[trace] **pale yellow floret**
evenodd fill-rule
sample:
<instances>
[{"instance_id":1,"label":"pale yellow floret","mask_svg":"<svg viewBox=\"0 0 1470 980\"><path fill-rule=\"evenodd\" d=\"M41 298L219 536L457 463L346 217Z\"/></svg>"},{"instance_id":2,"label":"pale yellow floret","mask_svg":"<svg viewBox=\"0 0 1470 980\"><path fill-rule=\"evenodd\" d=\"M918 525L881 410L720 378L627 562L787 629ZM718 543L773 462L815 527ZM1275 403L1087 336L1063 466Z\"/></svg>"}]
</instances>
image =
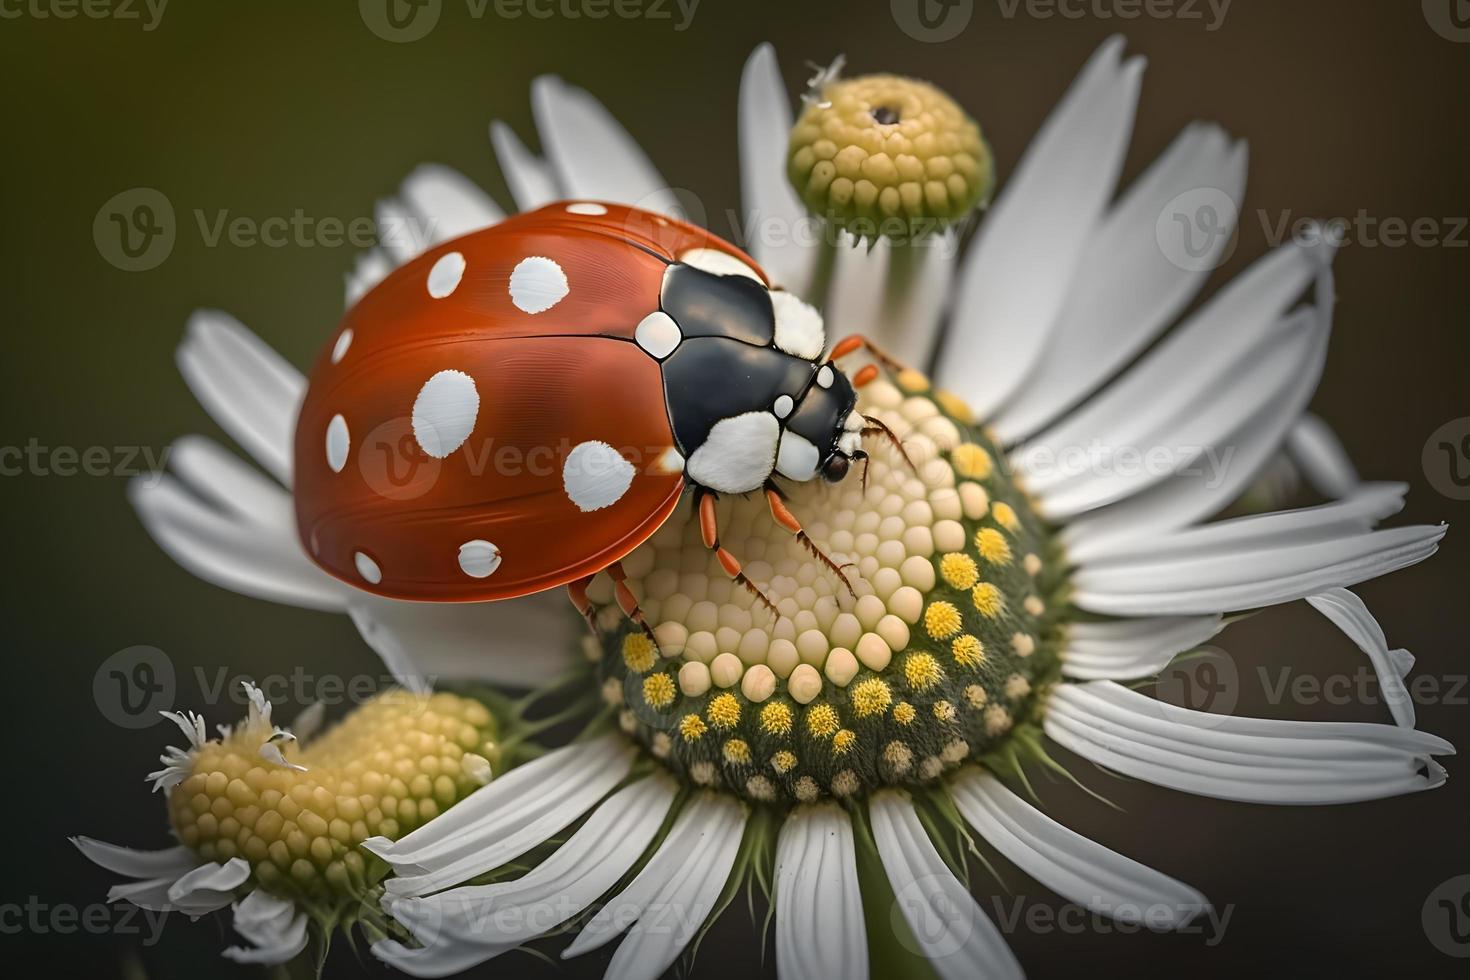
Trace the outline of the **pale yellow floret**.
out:
<instances>
[{"instance_id":1,"label":"pale yellow floret","mask_svg":"<svg viewBox=\"0 0 1470 980\"><path fill-rule=\"evenodd\" d=\"M857 734L849 729L841 729L834 734L832 742L832 748L834 756L844 754L852 749L857 741Z\"/></svg>"},{"instance_id":2,"label":"pale yellow floret","mask_svg":"<svg viewBox=\"0 0 1470 980\"><path fill-rule=\"evenodd\" d=\"M783 775L789 772L796 767L798 760L795 754L787 750L780 750L772 756L771 765L774 771Z\"/></svg>"},{"instance_id":3,"label":"pale yellow floret","mask_svg":"<svg viewBox=\"0 0 1470 980\"><path fill-rule=\"evenodd\" d=\"M622 645L622 653L625 664L630 671L641 674L651 670L656 660L656 652L653 642L643 632L630 632L624 638Z\"/></svg>"},{"instance_id":4,"label":"pale yellow floret","mask_svg":"<svg viewBox=\"0 0 1470 980\"><path fill-rule=\"evenodd\" d=\"M823 738L832 736L840 727L840 721L836 712L829 704L820 703L809 707L806 717L806 722L809 733L814 737Z\"/></svg>"},{"instance_id":5,"label":"pale yellow floret","mask_svg":"<svg viewBox=\"0 0 1470 980\"><path fill-rule=\"evenodd\" d=\"M697 714L687 714L680 720L679 731L682 738L689 742L697 741L704 735L707 729L702 719Z\"/></svg>"},{"instance_id":6,"label":"pale yellow floret","mask_svg":"<svg viewBox=\"0 0 1470 980\"><path fill-rule=\"evenodd\" d=\"M1009 544L1001 532L993 528L981 528L975 535L975 547L985 561L994 565L1009 565L1012 560L1012 552Z\"/></svg>"},{"instance_id":7,"label":"pale yellow floret","mask_svg":"<svg viewBox=\"0 0 1470 980\"><path fill-rule=\"evenodd\" d=\"M739 722L741 711L739 702L733 694L724 693L715 697L710 703L707 709L707 716L713 727L727 729L733 727Z\"/></svg>"},{"instance_id":8,"label":"pale yellow floret","mask_svg":"<svg viewBox=\"0 0 1470 980\"><path fill-rule=\"evenodd\" d=\"M993 474L993 460L989 453L982 447L974 443L963 443L955 448L951 455L951 462L957 474L962 478L976 480L986 480Z\"/></svg>"},{"instance_id":9,"label":"pale yellow floret","mask_svg":"<svg viewBox=\"0 0 1470 980\"><path fill-rule=\"evenodd\" d=\"M793 722L793 711L785 702L777 701L768 703L762 708L760 715L760 724L762 729L766 734L776 736L784 736L790 733Z\"/></svg>"},{"instance_id":10,"label":"pale yellow floret","mask_svg":"<svg viewBox=\"0 0 1470 980\"><path fill-rule=\"evenodd\" d=\"M906 682L911 690L922 691L930 689L944 679L944 672L938 661L932 655L925 653L917 653L909 656L905 661L904 668Z\"/></svg>"},{"instance_id":11,"label":"pale yellow floret","mask_svg":"<svg viewBox=\"0 0 1470 980\"><path fill-rule=\"evenodd\" d=\"M751 760L751 753L748 745L744 740L736 738L726 741L722 747L722 753L725 760L731 764L748 764Z\"/></svg>"},{"instance_id":12,"label":"pale yellow floret","mask_svg":"<svg viewBox=\"0 0 1470 980\"><path fill-rule=\"evenodd\" d=\"M940 562L940 574L946 584L955 589L966 590L974 586L980 577L977 563L968 555L961 552L953 552L944 555Z\"/></svg>"},{"instance_id":13,"label":"pale yellow floret","mask_svg":"<svg viewBox=\"0 0 1470 980\"><path fill-rule=\"evenodd\" d=\"M652 707L659 710L667 708L672 704L676 694L676 685L673 679L669 674L662 672L645 677L642 687L643 698Z\"/></svg>"},{"instance_id":14,"label":"pale yellow floret","mask_svg":"<svg viewBox=\"0 0 1470 980\"><path fill-rule=\"evenodd\" d=\"M971 593L972 600L978 612L987 618L993 619L998 618L1005 610L1005 600L1004 595L998 587L992 583L982 582L975 586Z\"/></svg>"},{"instance_id":15,"label":"pale yellow floret","mask_svg":"<svg viewBox=\"0 0 1470 980\"><path fill-rule=\"evenodd\" d=\"M880 714L886 711L891 701L891 691L887 683L879 678L873 677L862 681L851 690L851 703L855 713L860 719Z\"/></svg>"},{"instance_id":16,"label":"pale yellow floret","mask_svg":"<svg viewBox=\"0 0 1470 980\"><path fill-rule=\"evenodd\" d=\"M956 663L968 669L975 669L985 662L985 652L982 642L976 637L970 634L965 634L958 637L952 642L951 650Z\"/></svg>"},{"instance_id":17,"label":"pale yellow floret","mask_svg":"<svg viewBox=\"0 0 1470 980\"><path fill-rule=\"evenodd\" d=\"M924 615L925 630L932 639L946 639L958 633L963 627L963 619L957 608L951 603L942 600L931 603L926 609Z\"/></svg>"},{"instance_id":18,"label":"pale yellow floret","mask_svg":"<svg viewBox=\"0 0 1470 980\"><path fill-rule=\"evenodd\" d=\"M917 714L916 710L912 704L906 701L900 701L894 706L892 714L893 719L898 723L906 726L911 724L917 719Z\"/></svg>"},{"instance_id":19,"label":"pale yellow floret","mask_svg":"<svg viewBox=\"0 0 1470 980\"><path fill-rule=\"evenodd\" d=\"M1008 530L1015 532L1020 529L1020 521L1015 511L1010 505L1003 502L996 502L992 508L992 515L996 521Z\"/></svg>"}]
</instances>

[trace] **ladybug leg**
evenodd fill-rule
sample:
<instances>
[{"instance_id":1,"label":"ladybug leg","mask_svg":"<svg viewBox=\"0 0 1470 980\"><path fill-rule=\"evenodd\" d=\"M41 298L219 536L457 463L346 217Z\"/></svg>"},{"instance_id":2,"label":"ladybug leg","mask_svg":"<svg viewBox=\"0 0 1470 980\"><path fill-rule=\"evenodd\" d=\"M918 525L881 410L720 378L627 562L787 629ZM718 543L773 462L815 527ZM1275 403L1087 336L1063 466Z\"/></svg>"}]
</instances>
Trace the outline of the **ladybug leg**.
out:
<instances>
[{"instance_id":1,"label":"ladybug leg","mask_svg":"<svg viewBox=\"0 0 1470 980\"><path fill-rule=\"evenodd\" d=\"M619 562L613 562L606 570L615 583L615 597L620 608L626 617L640 628L653 645L656 652L662 654L652 629L642 612L637 599L626 582L626 575Z\"/></svg>"},{"instance_id":2,"label":"ladybug leg","mask_svg":"<svg viewBox=\"0 0 1470 980\"><path fill-rule=\"evenodd\" d=\"M917 467L907 453L898 435L887 425L876 417L863 416L864 428L860 430L860 435L864 437L875 435L883 437L902 458L912 472L918 473ZM863 476L866 481L866 468Z\"/></svg>"},{"instance_id":3,"label":"ladybug leg","mask_svg":"<svg viewBox=\"0 0 1470 980\"><path fill-rule=\"evenodd\" d=\"M589 628L594 634L597 632L595 622L595 610L587 594L587 590L595 575L569 583L567 587L568 595L573 605L586 621Z\"/></svg>"},{"instance_id":4,"label":"ladybug leg","mask_svg":"<svg viewBox=\"0 0 1470 980\"><path fill-rule=\"evenodd\" d=\"M890 355L872 341L861 335L850 335L837 342L829 356L829 361L835 361L862 349L885 368L894 373L899 373L907 367ZM857 378L863 375L865 369L861 369L854 377L854 385L859 386ZM872 380L872 376L877 376L875 372L862 383Z\"/></svg>"},{"instance_id":5,"label":"ladybug leg","mask_svg":"<svg viewBox=\"0 0 1470 980\"><path fill-rule=\"evenodd\" d=\"M702 539L705 546L715 553L725 571L731 579L751 593L764 606L779 618L780 614L776 606L764 592L744 575L741 563L727 550L720 546L715 505L717 497L711 490L701 487L696 490L696 509L698 513Z\"/></svg>"},{"instance_id":6,"label":"ladybug leg","mask_svg":"<svg viewBox=\"0 0 1470 980\"><path fill-rule=\"evenodd\" d=\"M773 482L768 481L765 490L771 514L776 523L793 534L801 545L815 558L828 568L843 584L851 596L856 600L856 593L850 580L842 568L810 538L799 521L786 505L783 494Z\"/></svg>"}]
</instances>

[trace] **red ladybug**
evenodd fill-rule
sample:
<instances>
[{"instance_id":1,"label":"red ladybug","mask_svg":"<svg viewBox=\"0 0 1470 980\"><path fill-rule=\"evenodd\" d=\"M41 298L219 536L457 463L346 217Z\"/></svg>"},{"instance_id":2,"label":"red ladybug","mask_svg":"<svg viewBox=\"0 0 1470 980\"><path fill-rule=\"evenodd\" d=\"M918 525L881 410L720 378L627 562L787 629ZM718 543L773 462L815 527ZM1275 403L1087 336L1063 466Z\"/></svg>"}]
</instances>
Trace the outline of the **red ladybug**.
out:
<instances>
[{"instance_id":1,"label":"red ladybug","mask_svg":"<svg viewBox=\"0 0 1470 980\"><path fill-rule=\"evenodd\" d=\"M719 546L713 494L766 491L774 517L817 552L786 507L773 478L841 480L862 452L860 439L875 428L854 411L855 388L877 373L871 364L849 380L832 361L866 344L856 336L838 344L827 358L821 316L795 295L774 288L746 253L692 225L623 205L563 201L437 246L397 269L353 306L313 371L296 427L296 522L308 554L329 573L369 592L406 600L493 601L566 585L578 609L589 615L586 584L599 570L611 571L624 612L643 623L617 563L668 519L688 486L695 489L704 537L732 577L760 596L734 557Z\"/></svg>"}]
</instances>

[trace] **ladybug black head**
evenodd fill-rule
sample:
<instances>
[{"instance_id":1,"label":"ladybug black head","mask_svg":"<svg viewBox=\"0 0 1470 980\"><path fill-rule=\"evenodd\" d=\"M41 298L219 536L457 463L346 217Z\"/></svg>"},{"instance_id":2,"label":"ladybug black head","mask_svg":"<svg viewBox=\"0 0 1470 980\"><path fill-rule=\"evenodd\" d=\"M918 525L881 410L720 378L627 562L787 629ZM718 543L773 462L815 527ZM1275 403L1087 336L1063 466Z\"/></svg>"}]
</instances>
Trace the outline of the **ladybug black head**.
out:
<instances>
[{"instance_id":1,"label":"ladybug black head","mask_svg":"<svg viewBox=\"0 0 1470 980\"><path fill-rule=\"evenodd\" d=\"M838 482L845 476L853 459L861 458L860 440L863 420L855 411L856 393L846 375L832 364L825 364L818 369L814 378L784 424L785 430L800 436L817 448L817 470L828 482Z\"/></svg>"}]
</instances>

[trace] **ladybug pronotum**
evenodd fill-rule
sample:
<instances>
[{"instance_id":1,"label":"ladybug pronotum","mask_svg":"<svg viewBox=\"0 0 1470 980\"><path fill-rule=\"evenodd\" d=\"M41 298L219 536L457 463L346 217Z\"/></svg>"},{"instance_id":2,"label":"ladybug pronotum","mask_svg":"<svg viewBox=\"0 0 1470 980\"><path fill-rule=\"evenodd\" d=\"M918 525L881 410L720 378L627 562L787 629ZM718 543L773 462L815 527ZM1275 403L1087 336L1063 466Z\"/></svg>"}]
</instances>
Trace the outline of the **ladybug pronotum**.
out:
<instances>
[{"instance_id":1,"label":"ladybug pronotum","mask_svg":"<svg viewBox=\"0 0 1470 980\"><path fill-rule=\"evenodd\" d=\"M435 246L393 272L354 305L315 366L297 424L295 456L297 522L308 555L330 574L374 594L419 601L489 601L566 586L578 610L590 617L586 586L598 571L610 571L623 612L641 625L642 617L617 563L668 519L686 489L693 489L705 541L734 580L764 599L719 541L714 495L765 492L773 517L822 557L785 505L776 479L839 481L862 452L864 434L893 435L855 412L855 389L877 373L871 364L849 379L833 361L870 344L854 336L827 350L821 316L795 295L773 287L751 257L702 229L635 208L590 202L561 202Z\"/></svg>"}]
</instances>

